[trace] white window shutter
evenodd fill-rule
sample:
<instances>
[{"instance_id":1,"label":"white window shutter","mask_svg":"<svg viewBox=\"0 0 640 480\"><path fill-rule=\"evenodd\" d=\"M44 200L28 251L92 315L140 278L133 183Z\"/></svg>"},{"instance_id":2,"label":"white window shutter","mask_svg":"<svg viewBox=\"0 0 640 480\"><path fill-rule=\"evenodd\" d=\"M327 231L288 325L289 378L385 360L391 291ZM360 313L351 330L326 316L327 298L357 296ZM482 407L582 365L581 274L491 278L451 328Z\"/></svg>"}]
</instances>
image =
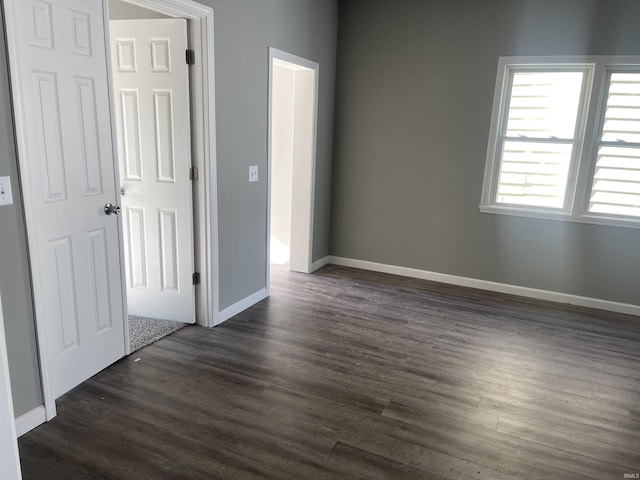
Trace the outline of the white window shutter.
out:
<instances>
[{"instance_id":1,"label":"white window shutter","mask_svg":"<svg viewBox=\"0 0 640 480\"><path fill-rule=\"evenodd\" d=\"M610 74L606 108L604 115L601 139L597 155L589 207L589 212L593 213L640 217L640 73L626 72Z\"/></svg>"},{"instance_id":2,"label":"white window shutter","mask_svg":"<svg viewBox=\"0 0 640 480\"><path fill-rule=\"evenodd\" d=\"M507 106L505 132L501 139L499 175L495 202L503 204L560 209L564 208L569 173L576 141L576 129L582 95L584 71L512 71Z\"/></svg>"}]
</instances>

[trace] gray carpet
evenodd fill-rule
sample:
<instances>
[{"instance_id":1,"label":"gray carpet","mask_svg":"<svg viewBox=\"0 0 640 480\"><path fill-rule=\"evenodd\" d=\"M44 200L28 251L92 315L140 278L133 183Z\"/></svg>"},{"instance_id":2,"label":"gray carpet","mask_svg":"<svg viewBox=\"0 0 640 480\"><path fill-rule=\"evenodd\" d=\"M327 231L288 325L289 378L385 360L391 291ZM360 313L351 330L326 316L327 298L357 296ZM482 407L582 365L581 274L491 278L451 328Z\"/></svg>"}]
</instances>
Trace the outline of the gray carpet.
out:
<instances>
[{"instance_id":1,"label":"gray carpet","mask_svg":"<svg viewBox=\"0 0 640 480\"><path fill-rule=\"evenodd\" d=\"M141 317L139 316L129 315L129 330L130 348L132 353L186 326L186 323L164 320Z\"/></svg>"}]
</instances>

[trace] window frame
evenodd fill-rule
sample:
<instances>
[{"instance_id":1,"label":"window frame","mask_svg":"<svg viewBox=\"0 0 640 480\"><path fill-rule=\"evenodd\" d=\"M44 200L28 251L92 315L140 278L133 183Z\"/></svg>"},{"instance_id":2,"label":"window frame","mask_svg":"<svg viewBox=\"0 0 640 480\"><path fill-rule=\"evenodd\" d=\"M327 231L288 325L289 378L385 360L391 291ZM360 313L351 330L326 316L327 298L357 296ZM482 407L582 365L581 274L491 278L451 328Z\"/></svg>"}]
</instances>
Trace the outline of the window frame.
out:
<instances>
[{"instance_id":1,"label":"window frame","mask_svg":"<svg viewBox=\"0 0 640 480\"><path fill-rule=\"evenodd\" d=\"M640 228L640 217L588 212L594 178L598 150L601 140L607 104L607 94L611 74L621 72L640 73L640 56L546 56L542 57L500 57L497 70L481 200L479 210L484 213L499 214L633 228ZM563 208L557 208L500 203L496 202L501 164L501 149L505 138L513 74L518 71L585 71L574 140L575 144L569 168Z\"/></svg>"}]
</instances>

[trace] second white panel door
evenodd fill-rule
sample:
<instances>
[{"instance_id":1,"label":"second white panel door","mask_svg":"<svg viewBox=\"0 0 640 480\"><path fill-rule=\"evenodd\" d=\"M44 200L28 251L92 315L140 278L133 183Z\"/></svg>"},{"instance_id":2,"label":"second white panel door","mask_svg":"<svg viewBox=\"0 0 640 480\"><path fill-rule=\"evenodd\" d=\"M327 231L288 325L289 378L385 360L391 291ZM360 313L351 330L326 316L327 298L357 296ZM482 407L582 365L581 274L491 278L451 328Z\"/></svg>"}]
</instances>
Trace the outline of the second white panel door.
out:
<instances>
[{"instance_id":1,"label":"second white panel door","mask_svg":"<svg viewBox=\"0 0 640 480\"><path fill-rule=\"evenodd\" d=\"M129 315L195 323L195 302L192 276L194 269L192 194L190 176L191 161L188 66L185 60L187 45L186 19L168 19L164 20L127 20L110 22L121 187L125 229L125 248Z\"/></svg>"}]
</instances>

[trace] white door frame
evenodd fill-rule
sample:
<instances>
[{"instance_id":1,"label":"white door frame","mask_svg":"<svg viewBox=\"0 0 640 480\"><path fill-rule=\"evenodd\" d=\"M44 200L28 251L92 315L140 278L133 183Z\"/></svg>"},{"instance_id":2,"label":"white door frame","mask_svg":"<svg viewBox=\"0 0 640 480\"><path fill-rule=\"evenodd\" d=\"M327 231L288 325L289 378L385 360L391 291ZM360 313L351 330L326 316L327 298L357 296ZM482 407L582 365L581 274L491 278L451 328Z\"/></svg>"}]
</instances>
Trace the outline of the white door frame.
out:
<instances>
[{"instance_id":1,"label":"white door frame","mask_svg":"<svg viewBox=\"0 0 640 480\"><path fill-rule=\"evenodd\" d=\"M188 19L188 43L195 53L196 63L190 67L192 146L192 156L199 173L199 180L192 183L195 194L194 217L195 262L196 270L200 272L200 284L196 289L196 315L197 323L211 328L219 323L219 253L217 181L214 46L214 9L192 0L124 0L125 2L156 11L170 17ZM115 132L115 116L112 114L112 124ZM111 76L111 64L108 72ZM109 19L105 18L107 24Z\"/></svg>"},{"instance_id":2,"label":"white door frame","mask_svg":"<svg viewBox=\"0 0 640 480\"><path fill-rule=\"evenodd\" d=\"M282 60L314 71L315 89L312 148L311 182L306 193L310 194L309 229L309 236L308 255L305 273L311 273L313 269L313 229L315 194L316 160L318 108L319 64L313 61L270 47L269 51L268 124L268 156L267 208L266 269L266 284L267 295L270 295L270 266L271 220L271 194L272 172L272 125L273 93L273 71L274 59Z\"/></svg>"},{"instance_id":3,"label":"white door frame","mask_svg":"<svg viewBox=\"0 0 640 480\"><path fill-rule=\"evenodd\" d=\"M19 480L21 477L18 446L16 438L16 431L9 375L6 342L2 310L2 302L0 297L0 478L8 480Z\"/></svg>"},{"instance_id":4,"label":"white door frame","mask_svg":"<svg viewBox=\"0 0 640 480\"><path fill-rule=\"evenodd\" d=\"M219 315L219 294L217 188L215 117L214 24L213 9L191 0L124 0L130 3L157 11L168 16L186 18L189 24L189 41L195 53L196 64L192 66L190 85L192 92L193 146L192 155L200 173L201 182L195 182L197 211L194 216L196 247L196 267L201 268L201 283L196 294L196 304L198 323L207 326L215 326ZM46 309L41 298L34 298L38 349L46 420L50 420L56 416L55 394L52 385L52 380L45 328L40 312ZM21 89L16 67L18 56L14 42L8 42L10 78L19 158L23 158L29 135L19 120L24 117L19 101ZM24 195L25 213L29 251L36 251L33 235L35 218L32 213L30 191L25 182L21 181ZM15 38L19 24L11 1L5 2L6 34L8 38ZM125 334L125 352L130 353L126 320L126 286L124 265L121 261L121 284L123 291L123 327ZM112 140L116 181L119 177L118 168L115 114L113 106L113 96L110 96L111 110ZM107 0L102 0L107 59L110 55L108 4ZM38 284L40 277L32 256L30 270L34 285ZM107 62L108 87L112 90L111 63ZM120 252L123 252L123 237L121 227L119 233Z\"/></svg>"}]
</instances>

